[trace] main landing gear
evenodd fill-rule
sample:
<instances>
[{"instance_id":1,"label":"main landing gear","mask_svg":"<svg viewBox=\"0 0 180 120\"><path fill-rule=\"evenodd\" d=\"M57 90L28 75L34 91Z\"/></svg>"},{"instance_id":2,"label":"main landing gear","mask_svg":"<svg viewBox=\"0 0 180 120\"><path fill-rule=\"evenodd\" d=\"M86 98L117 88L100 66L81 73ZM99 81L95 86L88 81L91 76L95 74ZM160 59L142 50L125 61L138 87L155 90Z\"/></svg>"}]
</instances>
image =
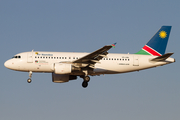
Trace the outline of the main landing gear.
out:
<instances>
[{"instance_id":1,"label":"main landing gear","mask_svg":"<svg viewBox=\"0 0 180 120\"><path fill-rule=\"evenodd\" d=\"M82 87L86 88L88 85L89 80L90 82L90 77L88 76L83 76L84 82L83 80Z\"/></svg>"},{"instance_id":2,"label":"main landing gear","mask_svg":"<svg viewBox=\"0 0 180 120\"><path fill-rule=\"evenodd\" d=\"M85 75L83 76L81 76L79 77L83 78L84 82L83 80L82 87L86 88L88 85L89 80L90 82L90 77L88 75L88 70L83 70L83 71Z\"/></svg>"},{"instance_id":3,"label":"main landing gear","mask_svg":"<svg viewBox=\"0 0 180 120\"><path fill-rule=\"evenodd\" d=\"M31 79L32 75L32 71L29 71L29 77L27 81L29 83L33 82L32 81Z\"/></svg>"}]
</instances>

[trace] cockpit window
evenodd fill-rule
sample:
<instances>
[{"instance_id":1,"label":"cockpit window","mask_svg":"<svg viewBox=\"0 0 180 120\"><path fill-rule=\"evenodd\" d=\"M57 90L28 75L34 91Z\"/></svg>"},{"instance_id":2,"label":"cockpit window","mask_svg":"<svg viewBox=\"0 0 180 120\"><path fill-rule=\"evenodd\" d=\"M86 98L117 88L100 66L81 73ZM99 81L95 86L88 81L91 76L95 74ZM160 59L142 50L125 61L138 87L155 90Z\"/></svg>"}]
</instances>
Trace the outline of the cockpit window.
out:
<instances>
[{"instance_id":1,"label":"cockpit window","mask_svg":"<svg viewBox=\"0 0 180 120\"><path fill-rule=\"evenodd\" d=\"M21 56L14 56L11 58L21 58Z\"/></svg>"}]
</instances>

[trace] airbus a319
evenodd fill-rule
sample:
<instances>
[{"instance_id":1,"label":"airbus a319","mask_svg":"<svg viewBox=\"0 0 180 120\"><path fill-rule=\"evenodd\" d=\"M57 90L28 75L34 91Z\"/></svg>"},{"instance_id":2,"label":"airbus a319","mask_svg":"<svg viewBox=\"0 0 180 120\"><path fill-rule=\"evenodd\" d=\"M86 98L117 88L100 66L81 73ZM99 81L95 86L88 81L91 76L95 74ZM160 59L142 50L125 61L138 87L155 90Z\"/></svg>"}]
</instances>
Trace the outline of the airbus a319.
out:
<instances>
[{"instance_id":1,"label":"airbus a319","mask_svg":"<svg viewBox=\"0 0 180 120\"><path fill-rule=\"evenodd\" d=\"M17 54L12 58L8 60L4 64L4 66L9 69L17 71L29 72L29 77L27 81L29 83L31 83L32 72L52 73L52 81L56 83L62 83L67 82L71 80L76 80L78 76L83 79L82 85L85 89L87 87L90 80L90 76L95 76L105 74L115 74L124 73L142 70L159 66L161 66L175 62L175 59L169 57L174 53L165 53L166 48L171 30L171 26L162 26L148 42L141 50L133 54L120 54L108 53L108 50L115 46L116 43L109 45L107 45L91 53L86 53L64 52L48 52L38 51L24 52Z\"/></svg>"}]
</instances>

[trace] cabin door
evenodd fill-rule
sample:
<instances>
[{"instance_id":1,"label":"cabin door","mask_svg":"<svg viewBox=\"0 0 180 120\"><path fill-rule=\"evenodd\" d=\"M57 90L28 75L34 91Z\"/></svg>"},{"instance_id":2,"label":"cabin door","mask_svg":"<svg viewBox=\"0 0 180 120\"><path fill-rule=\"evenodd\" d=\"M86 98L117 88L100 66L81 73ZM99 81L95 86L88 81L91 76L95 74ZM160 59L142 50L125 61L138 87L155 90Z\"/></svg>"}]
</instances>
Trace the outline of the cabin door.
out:
<instances>
[{"instance_id":1,"label":"cabin door","mask_svg":"<svg viewBox=\"0 0 180 120\"><path fill-rule=\"evenodd\" d=\"M133 66L139 66L139 57L138 56L134 56L133 62Z\"/></svg>"}]
</instances>

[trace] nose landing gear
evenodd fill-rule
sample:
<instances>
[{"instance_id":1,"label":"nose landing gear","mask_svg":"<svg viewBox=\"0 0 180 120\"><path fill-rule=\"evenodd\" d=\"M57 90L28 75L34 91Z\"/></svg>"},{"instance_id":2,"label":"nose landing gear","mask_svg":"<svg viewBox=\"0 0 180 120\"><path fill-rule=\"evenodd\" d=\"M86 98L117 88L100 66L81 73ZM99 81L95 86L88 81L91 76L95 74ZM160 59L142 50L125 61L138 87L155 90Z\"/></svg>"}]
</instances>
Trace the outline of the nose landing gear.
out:
<instances>
[{"instance_id":1,"label":"nose landing gear","mask_svg":"<svg viewBox=\"0 0 180 120\"><path fill-rule=\"evenodd\" d=\"M27 81L29 83L33 82L32 81L31 79L32 75L32 71L29 71L29 77Z\"/></svg>"}]
</instances>

